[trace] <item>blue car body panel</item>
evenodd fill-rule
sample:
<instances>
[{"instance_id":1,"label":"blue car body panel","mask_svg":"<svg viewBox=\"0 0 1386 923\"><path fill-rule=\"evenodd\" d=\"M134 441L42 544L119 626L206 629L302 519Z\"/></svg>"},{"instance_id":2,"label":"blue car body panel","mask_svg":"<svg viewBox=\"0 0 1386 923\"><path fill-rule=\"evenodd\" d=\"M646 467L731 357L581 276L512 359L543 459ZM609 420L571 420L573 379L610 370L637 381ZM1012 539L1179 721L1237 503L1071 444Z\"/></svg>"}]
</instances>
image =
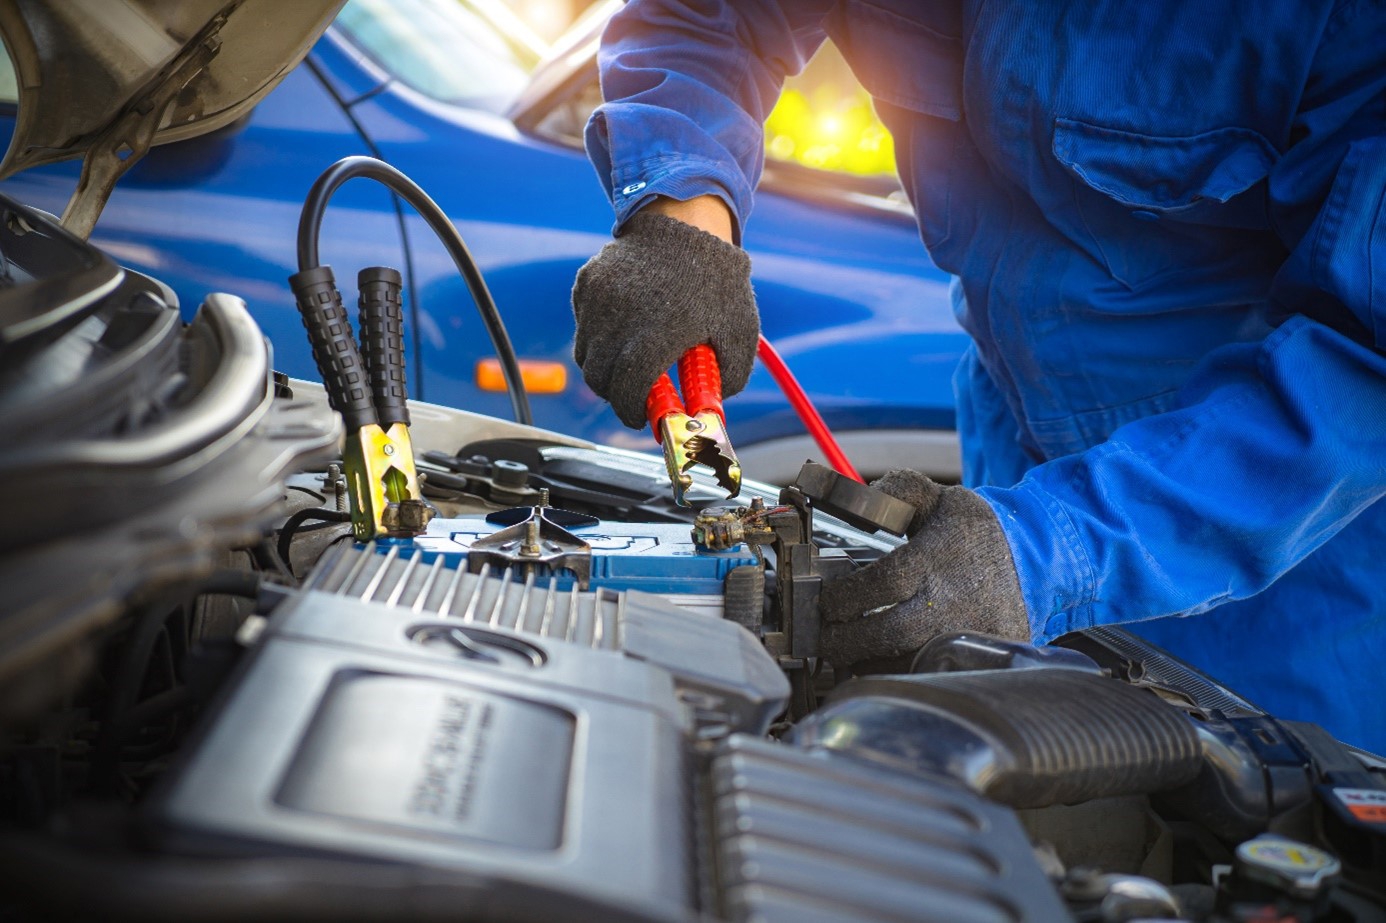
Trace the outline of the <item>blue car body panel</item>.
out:
<instances>
[{"instance_id":1,"label":"blue car body panel","mask_svg":"<svg viewBox=\"0 0 1386 923\"><path fill-rule=\"evenodd\" d=\"M301 66L242 122L205 137L155 148L119 184L91 238L128 267L154 275L175 288L189 317L208 291L227 291L242 296L274 345L276 366L293 376L317 378L285 278L296 269L294 240L301 202L316 175L343 155L379 155L421 184L452 217L484 272L520 356L566 363L570 382L564 394L531 396L536 424L598 441L636 448L654 448L650 436L623 428L604 402L587 390L570 358L573 330L569 294L578 267L608 240L612 214L583 152L523 134L501 114L436 102L392 80L338 31L331 29ZM947 276L930 262L908 217L827 207L764 191L745 232L764 328L835 430L953 428L951 375L967 341L950 312ZM407 272L411 389L415 397L507 418L511 410L506 396L477 389L474 365L494 352L467 289L425 224L376 185L356 180L336 193L323 228L321 258L335 267L349 301L357 268L385 263ZM744 393L728 402L729 426L739 446L804 432L769 375L757 369ZM56 213L61 212L81 169L72 162L29 171L0 184L9 195ZM0 117L0 132L13 129L13 113Z\"/></svg>"},{"instance_id":2,"label":"blue car body panel","mask_svg":"<svg viewBox=\"0 0 1386 923\"><path fill-rule=\"evenodd\" d=\"M301 68L289 74L244 122L196 139L153 148L118 184L90 239L124 265L164 281L178 294L185 317L191 318L208 292L229 292L244 298L273 346L276 366L293 375L317 379L305 334L285 280L295 269L295 233L302 199L325 164L365 149L362 137L309 69ZM401 265L404 258L399 225L389 192L369 184L353 184L339 192L323 235L322 252L345 268L385 263ZM80 162L72 161L26 171L2 184L7 194L59 215L80 174ZM12 130L13 118L8 116L5 131Z\"/></svg>"}]
</instances>

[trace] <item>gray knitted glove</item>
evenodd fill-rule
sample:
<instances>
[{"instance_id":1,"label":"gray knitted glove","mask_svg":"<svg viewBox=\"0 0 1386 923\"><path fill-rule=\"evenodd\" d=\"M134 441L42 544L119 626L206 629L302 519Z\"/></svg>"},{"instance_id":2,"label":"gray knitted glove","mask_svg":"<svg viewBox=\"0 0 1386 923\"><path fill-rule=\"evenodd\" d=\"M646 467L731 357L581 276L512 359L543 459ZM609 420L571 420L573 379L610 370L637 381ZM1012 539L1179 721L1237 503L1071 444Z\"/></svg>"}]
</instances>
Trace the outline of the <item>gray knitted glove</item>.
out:
<instances>
[{"instance_id":1,"label":"gray knitted glove","mask_svg":"<svg viewBox=\"0 0 1386 923\"><path fill-rule=\"evenodd\" d=\"M964 487L938 485L922 473L896 469L871 485L918 508L908 531L909 541L877 561L845 577L824 584L820 598L821 627L820 652L831 662L844 665L891 658L914 652L938 634L965 629L1025 641L1031 640L1026 608L1009 546L995 513L981 497Z\"/></svg>"},{"instance_id":2,"label":"gray knitted glove","mask_svg":"<svg viewBox=\"0 0 1386 923\"><path fill-rule=\"evenodd\" d=\"M608 400L624 424L637 430L646 426L645 403L650 388L690 347L708 342L718 354L724 397L741 391L749 378L756 352L760 324L750 283L750 260L743 250L684 222L643 210L626 223L620 237L608 244L579 271L571 297L577 326L574 356L590 389Z\"/></svg>"}]
</instances>

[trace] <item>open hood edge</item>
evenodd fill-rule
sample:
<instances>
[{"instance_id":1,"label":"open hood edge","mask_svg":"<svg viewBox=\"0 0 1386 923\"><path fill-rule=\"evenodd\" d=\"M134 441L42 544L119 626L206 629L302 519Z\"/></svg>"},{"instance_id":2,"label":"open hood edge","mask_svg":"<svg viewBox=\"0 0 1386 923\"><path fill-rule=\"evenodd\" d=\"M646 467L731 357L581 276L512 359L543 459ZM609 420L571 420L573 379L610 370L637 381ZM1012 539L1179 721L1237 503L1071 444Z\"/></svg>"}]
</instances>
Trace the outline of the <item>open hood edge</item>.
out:
<instances>
[{"instance_id":1,"label":"open hood edge","mask_svg":"<svg viewBox=\"0 0 1386 923\"><path fill-rule=\"evenodd\" d=\"M152 146L197 136L233 122L254 107L303 58L346 0L182 0L172 3L161 0L0 0L0 31L15 68L19 98L15 133L0 168L0 179L34 166L86 155L81 182L62 219L66 227L81 236L87 236L117 178Z\"/></svg>"}]
</instances>

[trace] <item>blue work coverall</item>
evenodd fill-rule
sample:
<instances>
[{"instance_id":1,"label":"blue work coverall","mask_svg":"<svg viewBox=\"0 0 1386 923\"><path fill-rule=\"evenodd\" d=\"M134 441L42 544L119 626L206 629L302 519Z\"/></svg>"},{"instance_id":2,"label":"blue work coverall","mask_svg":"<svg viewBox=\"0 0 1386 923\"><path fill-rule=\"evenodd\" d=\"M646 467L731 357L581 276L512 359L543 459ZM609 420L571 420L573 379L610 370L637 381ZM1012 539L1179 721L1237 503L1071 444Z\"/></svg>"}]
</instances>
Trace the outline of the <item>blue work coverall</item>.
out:
<instances>
[{"instance_id":1,"label":"blue work coverall","mask_svg":"<svg viewBox=\"0 0 1386 923\"><path fill-rule=\"evenodd\" d=\"M842 50L894 137L902 179L932 259L953 275L956 316L975 341L955 377L965 478L996 510L1011 546L1037 642L1094 625L1125 623L1282 717L1317 721L1348 742L1386 752L1386 229L1386 4L1375 2L1029 0L631 0L607 28L600 60L606 99L587 127L588 151L615 204L617 227L652 196L719 195L744 222L763 163L762 125L786 74L798 72L826 35Z\"/></svg>"}]
</instances>

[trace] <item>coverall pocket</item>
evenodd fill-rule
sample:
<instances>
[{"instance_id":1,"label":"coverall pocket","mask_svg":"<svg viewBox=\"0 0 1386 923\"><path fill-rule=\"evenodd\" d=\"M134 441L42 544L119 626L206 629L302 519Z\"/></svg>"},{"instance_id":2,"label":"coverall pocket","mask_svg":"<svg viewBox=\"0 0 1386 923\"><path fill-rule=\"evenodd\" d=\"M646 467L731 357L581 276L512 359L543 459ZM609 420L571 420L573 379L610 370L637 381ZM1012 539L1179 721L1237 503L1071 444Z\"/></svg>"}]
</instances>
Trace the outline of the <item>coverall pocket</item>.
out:
<instances>
[{"instance_id":1,"label":"coverall pocket","mask_svg":"<svg viewBox=\"0 0 1386 923\"><path fill-rule=\"evenodd\" d=\"M949 209L955 154L963 132L962 93L963 47L959 12L948 4L922 4L908 0L846 0L828 31L851 65L855 76L873 97L879 116L894 138L898 163L911 166L900 178L917 214L923 240L934 255L950 235Z\"/></svg>"},{"instance_id":2,"label":"coverall pocket","mask_svg":"<svg viewBox=\"0 0 1386 923\"><path fill-rule=\"evenodd\" d=\"M1142 134L1060 117L1055 120L1053 155L1077 181L1075 199L1083 222L1115 278L1131 286L1184 264L1202 228L1270 229L1266 178L1280 155L1263 135L1247 128L1229 127L1183 137Z\"/></svg>"}]
</instances>

